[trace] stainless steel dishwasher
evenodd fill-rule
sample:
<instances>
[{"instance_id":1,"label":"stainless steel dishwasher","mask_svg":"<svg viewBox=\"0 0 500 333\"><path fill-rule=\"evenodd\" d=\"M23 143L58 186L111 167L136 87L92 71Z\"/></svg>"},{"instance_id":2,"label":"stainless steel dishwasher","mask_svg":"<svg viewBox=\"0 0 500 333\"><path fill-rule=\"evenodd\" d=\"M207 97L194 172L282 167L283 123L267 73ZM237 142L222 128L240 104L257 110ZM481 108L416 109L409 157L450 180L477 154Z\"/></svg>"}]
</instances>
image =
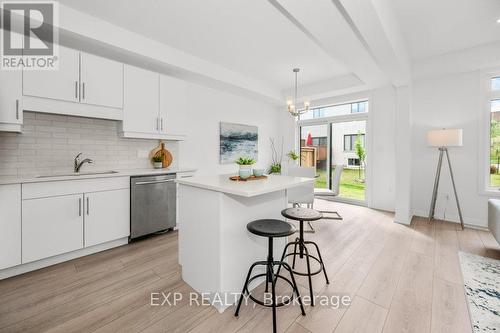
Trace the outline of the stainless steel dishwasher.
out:
<instances>
[{"instance_id":1,"label":"stainless steel dishwasher","mask_svg":"<svg viewBox=\"0 0 500 333\"><path fill-rule=\"evenodd\" d=\"M130 240L160 231L174 228L176 224L176 183L174 182L176 178L176 174L169 174L165 175L157 175L139 176L131 177L131 225Z\"/></svg>"}]
</instances>

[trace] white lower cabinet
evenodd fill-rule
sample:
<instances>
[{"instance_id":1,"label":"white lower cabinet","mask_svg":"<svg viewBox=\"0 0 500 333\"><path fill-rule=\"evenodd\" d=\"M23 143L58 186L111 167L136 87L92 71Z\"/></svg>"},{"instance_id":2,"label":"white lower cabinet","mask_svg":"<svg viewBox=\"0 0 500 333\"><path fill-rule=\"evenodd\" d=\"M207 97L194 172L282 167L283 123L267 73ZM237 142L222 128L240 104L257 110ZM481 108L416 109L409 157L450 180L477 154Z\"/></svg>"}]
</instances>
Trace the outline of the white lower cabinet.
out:
<instances>
[{"instance_id":1,"label":"white lower cabinet","mask_svg":"<svg viewBox=\"0 0 500 333\"><path fill-rule=\"evenodd\" d=\"M12 185L0 185L0 270L6 268L21 264L21 184L14 184Z\"/></svg>"},{"instance_id":2,"label":"white lower cabinet","mask_svg":"<svg viewBox=\"0 0 500 333\"><path fill-rule=\"evenodd\" d=\"M116 178L45 182L26 184L22 186L22 264L39 260L124 238L130 235L130 181L129 177L118 177Z\"/></svg>"},{"instance_id":3,"label":"white lower cabinet","mask_svg":"<svg viewBox=\"0 0 500 333\"><path fill-rule=\"evenodd\" d=\"M85 193L85 212L84 216L85 234L85 247L87 247L114 240L129 236L130 232L130 193L129 189L120 189L120 190L96 192L92 193Z\"/></svg>"},{"instance_id":4,"label":"white lower cabinet","mask_svg":"<svg viewBox=\"0 0 500 333\"><path fill-rule=\"evenodd\" d=\"M22 206L22 263L26 263L83 248L83 194L76 194L61 196L24 200Z\"/></svg>"}]
</instances>

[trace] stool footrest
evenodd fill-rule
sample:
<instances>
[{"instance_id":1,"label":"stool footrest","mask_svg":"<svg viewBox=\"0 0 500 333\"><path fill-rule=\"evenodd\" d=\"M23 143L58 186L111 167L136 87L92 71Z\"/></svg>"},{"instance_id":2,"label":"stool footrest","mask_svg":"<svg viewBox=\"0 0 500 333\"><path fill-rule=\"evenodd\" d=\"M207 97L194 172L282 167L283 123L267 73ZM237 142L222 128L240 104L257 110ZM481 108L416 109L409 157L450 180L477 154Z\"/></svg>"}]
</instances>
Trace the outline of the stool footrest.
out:
<instances>
[{"instance_id":1,"label":"stool footrest","mask_svg":"<svg viewBox=\"0 0 500 333\"><path fill-rule=\"evenodd\" d=\"M245 291L250 299L256 303L266 307L272 307L272 302L271 304L267 304L264 302L258 299L256 299L248 289L249 288L245 288ZM284 302L276 303L275 307L281 307L287 305L288 305L293 301L295 293L295 291L294 291L288 300ZM275 276L275 284L278 278L279 278L287 282L292 288L292 290L294 290L294 286L292 281L291 281L287 278L281 275L276 275L275 273L274 278ZM266 277L268 273L262 273L256 275L252 277L248 280L248 284L249 284L255 279L261 277Z\"/></svg>"},{"instance_id":2,"label":"stool footrest","mask_svg":"<svg viewBox=\"0 0 500 333\"><path fill-rule=\"evenodd\" d=\"M311 276L316 275L322 272L324 266L320 259L312 255L308 254L303 254L304 257L307 256L310 258L314 259L315 261L319 263L320 266L318 270L314 272L309 273L305 272L301 272L294 270L293 271L294 274L302 276L306 276L311 275ZM286 258L293 255L300 255L300 252L293 252L285 255L284 258Z\"/></svg>"}]
</instances>

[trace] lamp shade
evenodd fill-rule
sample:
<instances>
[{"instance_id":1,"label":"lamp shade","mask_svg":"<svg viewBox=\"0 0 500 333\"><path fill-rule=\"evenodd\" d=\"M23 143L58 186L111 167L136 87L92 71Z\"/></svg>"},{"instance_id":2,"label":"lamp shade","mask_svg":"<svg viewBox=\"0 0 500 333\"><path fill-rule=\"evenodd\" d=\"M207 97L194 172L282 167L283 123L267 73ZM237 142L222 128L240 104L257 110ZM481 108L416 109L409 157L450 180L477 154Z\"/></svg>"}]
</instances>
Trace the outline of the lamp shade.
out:
<instances>
[{"instance_id":1,"label":"lamp shade","mask_svg":"<svg viewBox=\"0 0 500 333\"><path fill-rule=\"evenodd\" d=\"M429 146L438 147L443 147L462 146L462 129L441 129L439 130L432 130L427 132L427 142Z\"/></svg>"}]
</instances>

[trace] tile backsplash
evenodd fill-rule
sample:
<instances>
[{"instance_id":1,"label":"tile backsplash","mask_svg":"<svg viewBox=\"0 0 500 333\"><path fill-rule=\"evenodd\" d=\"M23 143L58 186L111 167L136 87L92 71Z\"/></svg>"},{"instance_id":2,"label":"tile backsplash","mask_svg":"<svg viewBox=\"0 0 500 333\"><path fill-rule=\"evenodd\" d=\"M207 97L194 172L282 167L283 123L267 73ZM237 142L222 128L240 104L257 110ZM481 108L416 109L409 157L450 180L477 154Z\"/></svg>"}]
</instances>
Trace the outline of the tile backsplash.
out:
<instances>
[{"instance_id":1,"label":"tile backsplash","mask_svg":"<svg viewBox=\"0 0 500 333\"><path fill-rule=\"evenodd\" d=\"M0 176L27 176L65 172L73 172L73 159L79 152L83 152L82 158L91 158L95 162L91 165L87 164L82 167L82 171L117 170L144 168L150 168L151 164L147 156L152 149L158 145L158 140L126 139L118 137L118 121L86 118L30 112L24 112L24 120L23 133L19 134L15 133L0 132ZM178 142L166 142L166 146L175 158L172 167L177 166Z\"/></svg>"}]
</instances>

